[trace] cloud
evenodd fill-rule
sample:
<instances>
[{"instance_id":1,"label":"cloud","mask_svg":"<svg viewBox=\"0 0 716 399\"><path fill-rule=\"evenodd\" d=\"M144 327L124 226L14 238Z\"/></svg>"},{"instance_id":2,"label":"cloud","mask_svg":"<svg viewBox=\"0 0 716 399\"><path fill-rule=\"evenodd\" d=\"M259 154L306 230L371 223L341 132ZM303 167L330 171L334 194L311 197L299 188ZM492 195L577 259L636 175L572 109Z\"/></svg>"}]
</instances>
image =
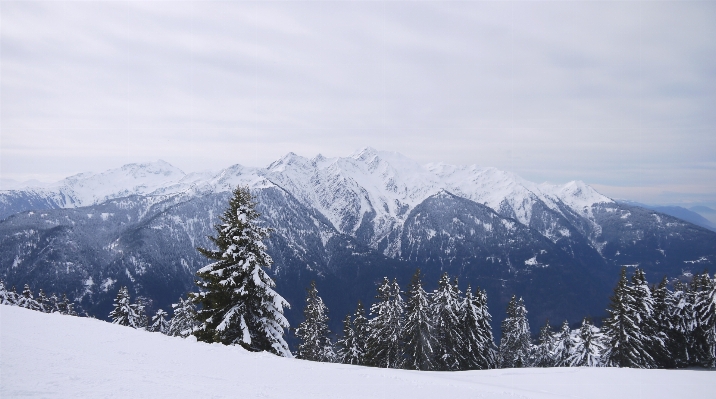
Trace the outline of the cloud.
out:
<instances>
[{"instance_id":1,"label":"cloud","mask_svg":"<svg viewBox=\"0 0 716 399\"><path fill-rule=\"evenodd\" d=\"M85 170L100 170L123 163L162 158L186 170L224 167L231 164L266 165L290 150L305 155L346 155L365 145L401 152L417 160L488 165L510 170L532 180L557 182L575 179L613 187L676 187L684 181L703 190L679 189L686 198L704 191L716 181L716 115L712 110L716 100L716 5L709 2L26 2L4 2L2 6L0 145L2 177L51 179Z\"/></svg>"}]
</instances>

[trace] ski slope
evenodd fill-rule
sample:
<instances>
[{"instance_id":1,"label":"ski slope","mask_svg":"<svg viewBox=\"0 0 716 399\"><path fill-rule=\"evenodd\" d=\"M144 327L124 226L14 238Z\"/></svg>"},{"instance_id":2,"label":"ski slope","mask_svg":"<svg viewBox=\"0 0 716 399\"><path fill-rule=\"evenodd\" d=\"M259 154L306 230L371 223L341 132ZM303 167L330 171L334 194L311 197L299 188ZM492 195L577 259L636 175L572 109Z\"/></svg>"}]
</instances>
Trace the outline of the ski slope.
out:
<instances>
[{"instance_id":1,"label":"ski slope","mask_svg":"<svg viewBox=\"0 0 716 399\"><path fill-rule=\"evenodd\" d=\"M716 392L716 375L713 371L695 370L648 370L597 368L510 369L458 372L424 372L382 369L334 364L326 364L277 357L269 354L248 352L240 348L192 341L110 324L99 320L36 312L0 304L0 398L273 398L513 398L650 398L709 398Z\"/></svg>"}]
</instances>

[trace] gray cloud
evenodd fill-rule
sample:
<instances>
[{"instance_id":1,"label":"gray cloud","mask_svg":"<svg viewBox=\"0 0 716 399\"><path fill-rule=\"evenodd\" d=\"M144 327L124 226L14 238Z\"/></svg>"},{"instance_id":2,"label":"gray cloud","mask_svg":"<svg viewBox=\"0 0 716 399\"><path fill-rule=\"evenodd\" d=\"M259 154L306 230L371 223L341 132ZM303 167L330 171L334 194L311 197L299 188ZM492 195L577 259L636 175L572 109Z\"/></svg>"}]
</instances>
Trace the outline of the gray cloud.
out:
<instances>
[{"instance_id":1,"label":"gray cloud","mask_svg":"<svg viewBox=\"0 0 716 399\"><path fill-rule=\"evenodd\" d=\"M100 170L125 163L162 158L186 170L215 169L235 163L264 166L290 150L303 155L346 155L365 145L401 152L417 160L497 166L536 181L586 180L609 195L649 202L716 203L716 53L716 6L710 2L64 2L5 2L1 3L0 172L3 178L51 180L85 170Z\"/></svg>"}]
</instances>

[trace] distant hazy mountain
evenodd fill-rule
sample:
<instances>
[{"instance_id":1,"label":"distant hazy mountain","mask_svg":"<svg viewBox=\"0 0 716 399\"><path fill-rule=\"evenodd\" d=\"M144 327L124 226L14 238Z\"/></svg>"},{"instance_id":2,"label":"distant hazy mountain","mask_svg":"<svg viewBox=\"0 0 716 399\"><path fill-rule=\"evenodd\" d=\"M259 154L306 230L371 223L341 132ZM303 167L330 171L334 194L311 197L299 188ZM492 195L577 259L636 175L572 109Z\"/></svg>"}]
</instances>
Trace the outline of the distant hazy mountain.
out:
<instances>
[{"instance_id":1,"label":"distant hazy mountain","mask_svg":"<svg viewBox=\"0 0 716 399\"><path fill-rule=\"evenodd\" d=\"M702 215L702 213L710 216L709 213L713 213L716 217L716 211L704 206L696 207L689 209L678 206L670 206L648 205L632 201L619 201L624 203L652 210L676 217L683 220L716 232L716 225L707 218ZM710 209L713 212L709 212Z\"/></svg>"},{"instance_id":2,"label":"distant hazy mountain","mask_svg":"<svg viewBox=\"0 0 716 399\"><path fill-rule=\"evenodd\" d=\"M75 175L49 187L0 190L0 276L11 285L31 284L34 288L71 294L96 316L105 318L119 286L128 284L133 294L151 299L150 310L169 307L181 294L193 289L194 272L207 262L194 248L211 245L206 237L212 234L218 216L225 208L232 188L247 184L257 197L263 222L275 231L267 243L275 264L273 270L280 291L294 307L286 314L294 326L300 321L306 287L313 278L331 311L334 331L340 331L339 320L361 300L369 305L375 294L375 283L384 276L395 277L405 286L417 266L423 270L427 284L435 284L442 271L458 277L462 288L480 286L486 290L497 327L511 294L524 295L532 323L543 324L546 317L556 323L566 318L576 323L584 316L602 316L621 266L644 268L651 282L716 267L716 233L668 214L614 201L579 181L560 185L535 184L510 173L491 168L437 164L421 165L401 155L366 148L346 158L304 158L291 153L262 169L236 165L215 173L186 174L165 162L129 165L99 174Z\"/></svg>"}]
</instances>

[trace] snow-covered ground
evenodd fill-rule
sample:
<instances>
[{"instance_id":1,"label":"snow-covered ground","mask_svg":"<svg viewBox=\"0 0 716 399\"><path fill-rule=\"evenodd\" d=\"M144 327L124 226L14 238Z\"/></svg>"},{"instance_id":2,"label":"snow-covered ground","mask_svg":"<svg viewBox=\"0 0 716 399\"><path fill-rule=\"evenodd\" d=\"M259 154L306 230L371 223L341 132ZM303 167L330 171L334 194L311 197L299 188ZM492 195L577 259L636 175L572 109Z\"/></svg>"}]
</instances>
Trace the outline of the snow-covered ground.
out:
<instances>
[{"instance_id":1,"label":"snow-covered ground","mask_svg":"<svg viewBox=\"0 0 716 399\"><path fill-rule=\"evenodd\" d=\"M123 327L92 319L42 313L0 304L0 398L34 397L71 398L324 398L462 398L645 398L707 398L716 396L716 375L713 371L691 370L647 370L599 368L510 369L460 372L421 372L318 363L278 357L263 353L250 353L240 348L206 344Z\"/></svg>"}]
</instances>

